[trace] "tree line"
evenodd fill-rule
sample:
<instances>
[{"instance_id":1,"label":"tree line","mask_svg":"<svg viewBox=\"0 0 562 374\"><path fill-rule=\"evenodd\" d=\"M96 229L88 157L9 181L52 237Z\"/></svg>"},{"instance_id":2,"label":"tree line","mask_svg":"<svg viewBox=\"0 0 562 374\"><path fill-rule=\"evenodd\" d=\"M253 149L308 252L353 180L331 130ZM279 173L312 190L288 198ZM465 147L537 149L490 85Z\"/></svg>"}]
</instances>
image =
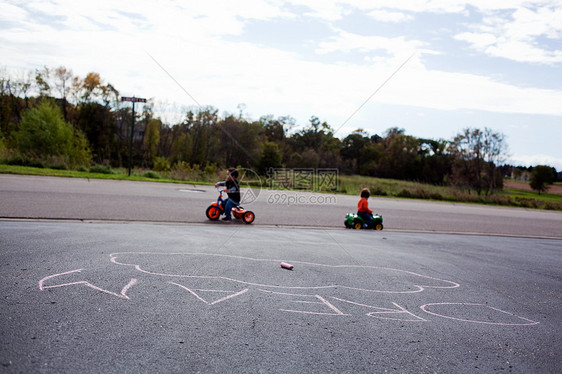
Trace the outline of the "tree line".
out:
<instances>
[{"instance_id":1,"label":"tree line","mask_svg":"<svg viewBox=\"0 0 562 374\"><path fill-rule=\"evenodd\" d=\"M276 117L269 115L253 120L232 114L219 115L219 110L213 107L186 108L183 118L175 123L165 123L154 114L154 102L150 99L135 116L135 130L133 136L133 166L162 171L180 168L224 168L232 166L251 168L264 175L272 168L337 168L342 173L408 180L441 185L449 184L480 194L489 194L503 187L503 175L508 171L500 166L508 148L503 134L490 129L466 128L451 140L418 138L407 134L401 128L393 127L380 134L371 135L360 128L340 139L330 125L313 115L305 126L298 126L291 116ZM131 107L121 102L118 90L94 72L80 78L64 67L53 69L45 67L14 78L0 68L0 156L4 162L67 168L89 168L93 164L120 167L127 165L129 154L129 138L133 121Z\"/></svg>"}]
</instances>

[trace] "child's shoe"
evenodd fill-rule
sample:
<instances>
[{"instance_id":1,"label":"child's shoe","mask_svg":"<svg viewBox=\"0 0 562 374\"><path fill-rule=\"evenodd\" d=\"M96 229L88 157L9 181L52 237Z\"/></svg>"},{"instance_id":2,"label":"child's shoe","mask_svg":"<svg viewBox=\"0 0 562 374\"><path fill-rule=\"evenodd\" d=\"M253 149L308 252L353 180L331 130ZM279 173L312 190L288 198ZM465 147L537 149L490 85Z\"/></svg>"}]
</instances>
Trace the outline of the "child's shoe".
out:
<instances>
[{"instance_id":1,"label":"child's shoe","mask_svg":"<svg viewBox=\"0 0 562 374\"><path fill-rule=\"evenodd\" d=\"M224 221L229 221L232 219L230 218L232 217L226 216L221 219Z\"/></svg>"}]
</instances>

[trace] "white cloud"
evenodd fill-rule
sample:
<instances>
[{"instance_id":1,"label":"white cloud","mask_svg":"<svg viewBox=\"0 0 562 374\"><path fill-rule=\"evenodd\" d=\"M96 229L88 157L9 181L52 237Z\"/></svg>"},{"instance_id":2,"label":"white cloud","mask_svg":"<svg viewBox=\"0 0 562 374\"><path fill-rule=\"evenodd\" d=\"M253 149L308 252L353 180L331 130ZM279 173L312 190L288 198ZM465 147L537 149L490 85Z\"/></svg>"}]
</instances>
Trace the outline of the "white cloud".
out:
<instances>
[{"instance_id":1,"label":"white cloud","mask_svg":"<svg viewBox=\"0 0 562 374\"><path fill-rule=\"evenodd\" d=\"M326 21L335 21L341 19L345 14L349 14L351 9L348 3L344 1L332 0L286 0L285 2L292 5L306 8L310 10L304 12L304 16L317 18Z\"/></svg>"},{"instance_id":2,"label":"white cloud","mask_svg":"<svg viewBox=\"0 0 562 374\"><path fill-rule=\"evenodd\" d=\"M335 30L338 34L329 41L319 43L315 53L324 54L335 52L345 52L356 51L365 52L380 51L386 53L391 56L409 54L424 46L426 43L416 40L406 40L405 36L391 38L379 36L367 36L350 33L342 30Z\"/></svg>"},{"instance_id":3,"label":"white cloud","mask_svg":"<svg viewBox=\"0 0 562 374\"><path fill-rule=\"evenodd\" d=\"M378 21L393 23L398 23L405 22L413 20L413 16L400 12L392 12L384 10L376 10L368 13L370 17Z\"/></svg>"},{"instance_id":4,"label":"white cloud","mask_svg":"<svg viewBox=\"0 0 562 374\"><path fill-rule=\"evenodd\" d=\"M364 36L336 29L337 35L330 40L319 43L316 52L320 54L357 51L364 53L369 64L349 63L307 62L294 53L246 43L224 41L218 35L240 33L244 25L242 17L262 19L291 16L270 5L255 1L252 6L237 5L226 2L213 2L199 7L173 2L137 2L135 7L105 1L96 6L75 2L60 2L49 8L47 2L36 7L59 17L72 32L36 23L24 32L17 29L4 31L4 37L16 44L36 43L51 51L34 59L32 51L26 51L20 58L38 66L66 65L82 76L91 71L96 71L126 94L134 94L193 104L185 94L143 51L148 52L200 102L221 107L234 106L242 101L271 112L282 106L288 114L306 111L340 118L351 113L414 51L424 52L425 42L402 37ZM489 111L562 115L560 91L516 87L473 74L444 72L425 69L419 54L407 64L374 99L382 102L446 110L469 109ZM495 48L498 36L490 34L465 34L465 39L484 48ZM416 9L415 2L400 3L403 8ZM449 5L451 10L462 6L458 3ZM139 24L150 31L138 31ZM135 18L131 13L139 13L144 16ZM312 6L320 7L320 2L311 2ZM437 2L431 2L432 9L437 8ZM104 29L100 24L112 25Z\"/></svg>"},{"instance_id":5,"label":"white cloud","mask_svg":"<svg viewBox=\"0 0 562 374\"><path fill-rule=\"evenodd\" d=\"M457 34L455 39L466 42L476 51L495 57L499 57L519 62L554 65L562 62L562 50L556 40L562 38L562 9L556 0L497 0L493 1L485 0L403 0L391 3L386 1L346 0L345 1L329 0L318 1L288 0L290 4L305 6L311 10L305 14L329 21L338 20L355 10L364 11L374 19L384 22L402 23L412 21L414 16L403 12L446 14L446 13L469 14L469 9L483 15L482 23L465 25L469 30ZM341 36L339 41L331 42L333 46L343 47L347 50L353 47L346 47ZM538 41L543 37L552 41L550 46ZM330 43L324 43L320 51L329 49Z\"/></svg>"},{"instance_id":6,"label":"white cloud","mask_svg":"<svg viewBox=\"0 0 562 374\"><path fill-rule=\"evenodd\" d=\"M346 0L344 1L336 1L342 5L342 6L354 8L364 11L368 11L381 10L390 12L395 11L421 12L444 13L456 13L464 11L466 6L466 1L450 0L403 0L390 2L386 0Z\"/></svg>"},{"instance_id":7,"label":"white cloud","mask_svg":"<svg viewBox=\"0 0 562 374\"><path fill-rule=\"evenodd\" d=\"M493 34L484 32L478 33L464 32L456 35L456 39L468 42L468 43L472 44L473 48L478 50L483 51L492 46L496 43L498 38Z\"/></svg>"},{"instance_id":8,"label":"white cloud","mask_svg":"<svg viewBox=\"0 0 562 374\"><path fill-rule=\"evenodd\" d=\"M242 33L247 19L261 20L296 17L282 8L284 3L259 1L237 3L226 1L211 1L197 4L171 1L154 2L142 1L117 3L104 0L94 3L66 1L29 3L29 9L41 10L57 17L58 23L54 25L28 22L29 14L14 6L5 7L23 27L3 29L1 39L10 41L10 62L27 68L67 66L82 77L90 71L97 72L125 94L156 98L185 105L194 105L191 100L144 51L149 52L182 86L202 104L216 106L222 110L234 111L237 104L244 102L256 116L272 113L278 115L289 114L305 120L313 114L323 117L336 127L375 91L413 51L419 52L372 100L377 102L451 111L465 109L504 113L528 113L562 116L562 91L520 87L475 74L449 72L427 69L422 55L433 52L426 50L430 42L409 39L405 36L394 37L358 35L341 29L333 29L337 34L330 39L317 44L316 52L324 56L333 53L360 52L365 60L335 63L320 60L309 61L293 51L225 39ZM538 51L524 48L530 45L524 35L558 35L552 12L537 11L517 15L518 19L533 20L525 33L517 34L505 14L490 11L484 23L469 33L459 34L458 38L488 53L512 55L517 47L525 60L538 56ZM425 11L442 12L465 11L467 3L487 11L493 1L401 1L385 7L385 2L352 0L345 2L291 0L290 4L306 6L328 23L354 9L378 10L383 15ZM534 18L549 19L541 29ZM506 7L514 1L505 1L498 4ZM510 35L510 45L505 35Z\"/></svg>"},{"instance_id":9,"label":"white cloud","mask_svg":"<svg viewBox=\"0 0 562 374\"><path fill-rule=\"evenodd\" d=\"M472 32L459 33L455 38L469 43L473 49L494 57L500 57L520 62L555 65L562 62L562 49L559 43L553 42L562 36L562 8L548 7L539 7L534 9L513 5L514 9L502 12L486 10L486 15L481 24L471 25ZM541 36L552 41L552 46L539 43Z\"/></svg>"},{"instance_id":10,"label":"white cloud","mask_svg":"<svg viewBox=\"0 0 562 374\"><path fill-rule=\"evenodd\" d=\"M0 23L5 23L24 20L27 13L19 7L11 4L4 3L0 3Z\"/></svg>"}]
</instances>

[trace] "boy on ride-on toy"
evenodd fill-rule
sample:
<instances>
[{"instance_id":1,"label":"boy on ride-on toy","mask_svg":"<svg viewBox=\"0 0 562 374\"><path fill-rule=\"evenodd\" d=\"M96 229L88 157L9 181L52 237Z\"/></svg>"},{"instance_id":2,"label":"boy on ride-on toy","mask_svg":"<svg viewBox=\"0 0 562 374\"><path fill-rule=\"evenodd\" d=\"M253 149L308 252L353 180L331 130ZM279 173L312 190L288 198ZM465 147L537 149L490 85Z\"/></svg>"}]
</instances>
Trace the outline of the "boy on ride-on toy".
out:
<instances>
[{"instance_id":1,"label":"boy on ride-on toy","mask_svg":"<svg viewBox=\"0 0 562 374\"><path fill-rule=\"evenodd\" d=\"M357 215L361 217L365 221L364 228L369 227L373 221L373 217L372 215L373 211L369 209L368 203L368 199L370 196L370 192L368 188L363 188L365 189L361 190L360 197L361 197L358 203L358 208Z\"/></svg>"},{"instance_id":2,"label":"boy on ride-on toy","mask_svg":"<svg viewBox=\"0 0 562 374\"><path fill-rule=\"evenodd\" d=\"M237 179L239 175L238 169L233 168L229 168L227 172L227 178L225 182L219 182L214 186L222 186L226 187L224 191L228 193L228 199L225 200L225 217L223 217L223 220L227 221L231 220L232 208L240 204L240 189L239 184Z\"/></svg>"}]
</instances>

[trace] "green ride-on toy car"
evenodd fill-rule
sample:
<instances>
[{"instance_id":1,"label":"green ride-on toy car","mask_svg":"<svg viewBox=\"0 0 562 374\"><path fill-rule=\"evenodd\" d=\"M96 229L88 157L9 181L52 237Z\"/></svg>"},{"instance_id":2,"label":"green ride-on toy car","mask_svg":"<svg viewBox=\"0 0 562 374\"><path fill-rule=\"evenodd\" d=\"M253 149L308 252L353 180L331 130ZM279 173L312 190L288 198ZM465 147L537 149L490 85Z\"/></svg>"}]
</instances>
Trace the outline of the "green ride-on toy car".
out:
<instances>
[{"instance_id":1,"label":"green ride-on toy car","mask_svg":"<svg viewBox=\"0 0 562 374\"><path fill-rule=\"evenodd\" d=\"M348 213L345 218L344 223L346 228L351 229L351 228L356 229L360 229L367 228L365 229L383 230L383 219L381 215L376 214L372 213L373 219L371 223L368 227L365 227L365 221L361 217L354 213Z\"/></svg>"}]
</instances>

